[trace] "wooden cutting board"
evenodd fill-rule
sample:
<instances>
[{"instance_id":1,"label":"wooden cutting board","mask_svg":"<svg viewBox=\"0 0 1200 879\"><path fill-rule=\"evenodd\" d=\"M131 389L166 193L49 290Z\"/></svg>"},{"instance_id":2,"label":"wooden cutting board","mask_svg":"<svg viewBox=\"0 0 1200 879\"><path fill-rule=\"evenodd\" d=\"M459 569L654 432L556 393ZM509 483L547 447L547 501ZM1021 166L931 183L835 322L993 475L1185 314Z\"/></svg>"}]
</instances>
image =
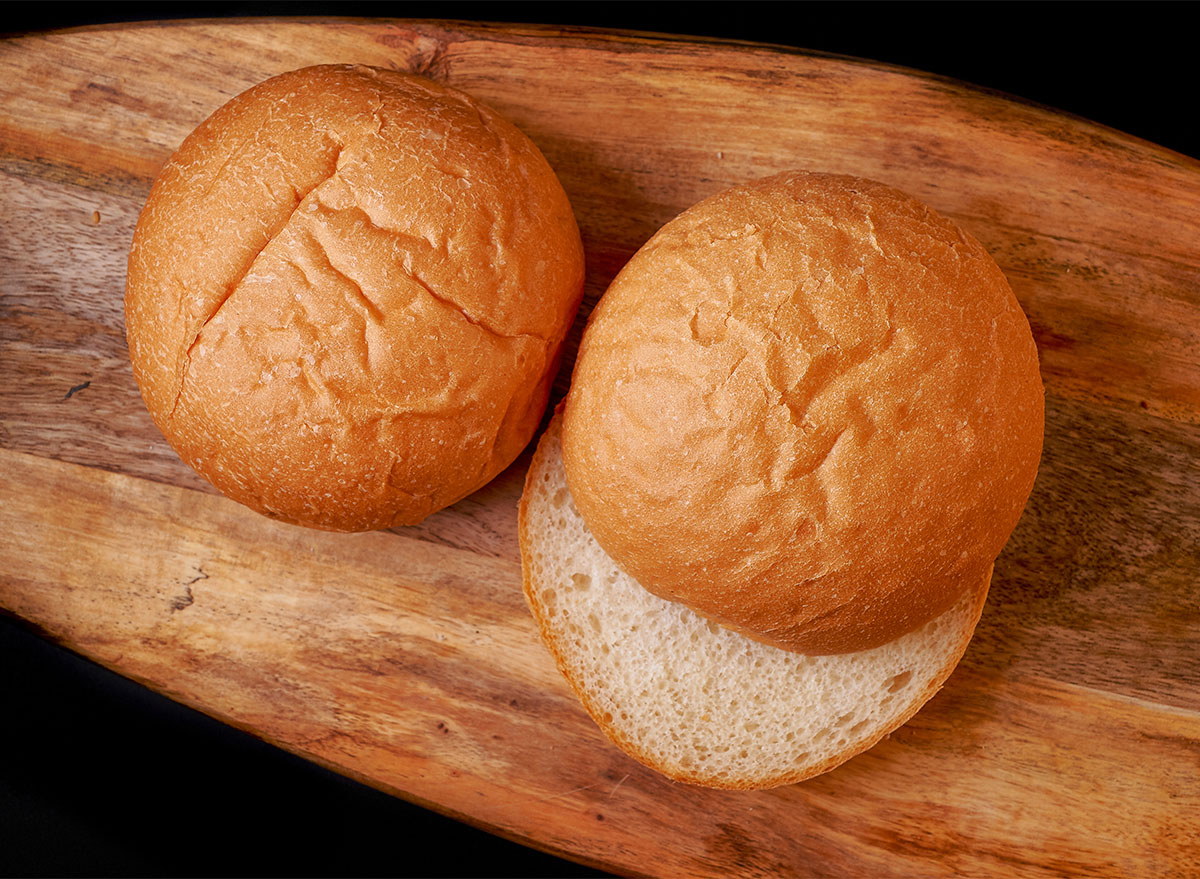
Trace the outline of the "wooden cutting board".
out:
<instances>
[{"instance_id":1,"label":"wooden cutting board","mask_svg":"<svg viewBox=\"0 0 1200 879\"><path fill-rule=\"evenodd\" d=\"M1200 163L1085 121L911 71L767 47L548 29L326 20L121 25L0 42L0 605L62 644L157 690L341 773L530 845L617 872L675 875L1197 875L1200 857ZM1006 271L1035 329L1048 396L1045 459L1027 512L1000 560L986 614L961 668L919 716L869 753L814 781L766 792L728 794L669 783L609 746L561 681L523 603L515 515L527 456L482 491L414 528L359 535L327 534L276 524L221 498L181 463L151 425L128 366L122 314L125 256L140 206L159 167L194 125L231 96L270 75L309 64L350 61L411 70L470 91L515 121L538 143L560 175L578 214L590 263L587 295L557 390L561 393L585 314L623 262L659 225L696 200L730 184L795 166L854 173L896 184L956 219L986 244Z\"/></svg>"}]
</instances>

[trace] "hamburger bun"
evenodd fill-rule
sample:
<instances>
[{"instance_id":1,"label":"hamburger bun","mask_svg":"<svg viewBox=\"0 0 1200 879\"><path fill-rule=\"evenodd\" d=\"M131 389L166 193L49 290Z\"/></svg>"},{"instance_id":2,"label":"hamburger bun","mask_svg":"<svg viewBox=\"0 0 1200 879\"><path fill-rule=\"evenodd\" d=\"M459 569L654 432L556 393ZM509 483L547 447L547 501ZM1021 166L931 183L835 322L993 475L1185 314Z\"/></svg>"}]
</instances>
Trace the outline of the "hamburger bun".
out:
<instances>
[{"instance_id":1,"label":"hamburger bun","mask_svg":"<svg viewBox=\"0 0 1200 879\"><path fill-rule=\"evenodd\" d=\"M562 418L556 414L534 454L520 506L519 523L525 595L556 664L590 715L612 741L634 758L677 781L725 789L760 789L798 782L831 769L873 745L907 721L941 687L965 651L986 599L991 570L965 585L954 605L935 619L885 645L856 653L814 656L783 650L719 626L680 603L662 599L643 588L610 558L591 535L572 498L563 470L559 428Z\"/></svg>"},{"instance_id":2,"label":"hamburger bun","mask_svg":"<svg viewBox=\"0 0 1200 879\"><path fill-rule=\"evenodd\" d=\"M675 780L725 788L761 788L796 782L837 766L903 724L940 688L965 651L983 609L994 564L1030 493L1041 451L1044 401L1035 347L1028 323L999 269L976 240L914 199L881 184L849 177L790 172L716 194L667 224L627 263L596 307L583 337L570 391L535 454L520 507L519 526L526 598L558 666L596 722L624 751Z\"/></svg>"},{"instance_id":3,"label":"hamburger bun","mask_svg":"<svg viewBox=\"0 0 1200 879\"><path fill-rule=\"evenodd\" d=\"M708 619L783 649L812 654L853 653L886 644L944 614L986 576L1025 507L1041 455L1044 408L1037 353L1028 322L1001 271L976 239L913 198L882 184L846 176L788 172L715 194L668 223L625 265L593 312L584 335L564 411L563 458L572 495L592 535L622 569L652 593L684 604Z\"/></svg>"},{"instance_id":4,"label":"hamburger bun","mask_svg":"<svg viewBox=\"0 0 1200 879\"><path fill-rule=\"evenodd\" d=\"M157 178L139 220L130 253L125 303L127 336L134 373L153 419L181 458L231 498L276 519L328 529L363 530L415 523L487 483L526 446L543 413L565 335L582 296L583 250L570 204L552 169L528 138L491 110L452 88L393 71L337 64L289 72L251 88L219 109L184 141Z\"/></svg>"}]
</instances>

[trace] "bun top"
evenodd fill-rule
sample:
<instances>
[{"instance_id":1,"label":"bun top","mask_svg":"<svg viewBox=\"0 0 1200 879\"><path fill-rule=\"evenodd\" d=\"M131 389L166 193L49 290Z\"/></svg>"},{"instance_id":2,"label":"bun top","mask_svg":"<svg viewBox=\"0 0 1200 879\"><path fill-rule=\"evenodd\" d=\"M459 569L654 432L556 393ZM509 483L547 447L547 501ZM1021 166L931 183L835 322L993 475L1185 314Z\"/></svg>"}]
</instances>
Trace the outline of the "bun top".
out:
<instances>
[{"instance_id":1,"label":"bun top","mask_svg":"<svg viewBox=\"0 0 1200 879\"><path fill-rule=\"evenodd\" d=\"M481 486L511 462L532 436L546 402L560 350L583 290L583 251L573 213L560 183L538 149L511 124L459 91L412 76L368 67L321 66L280 75L230 100L190 135L160 173L139 221L130 254L126 300L127 333L134 371L155 422L184 459L232 498L276 518L330 529L359 530L414 523Z\"/></svg>"},{"instance_id":2,"label":"bun top","mask_svg":"<svg viewBox=\"0 0 1200 879\"><path fill-rule=\"evenodd\" d=\"M817 654L858 651L886 643L941 614L983 577L1012 532L1031 490L1042 447L1044 404L1036 350L1027 320L999 268L975 239L916 200L888 186L852 177L790 172L721 192L665 225L626 265L593 312L582 343L564 413L563 454L570 490L586 523L606 552L645 588L751 637L794 651Z\"/></svg>"}]
</instances>

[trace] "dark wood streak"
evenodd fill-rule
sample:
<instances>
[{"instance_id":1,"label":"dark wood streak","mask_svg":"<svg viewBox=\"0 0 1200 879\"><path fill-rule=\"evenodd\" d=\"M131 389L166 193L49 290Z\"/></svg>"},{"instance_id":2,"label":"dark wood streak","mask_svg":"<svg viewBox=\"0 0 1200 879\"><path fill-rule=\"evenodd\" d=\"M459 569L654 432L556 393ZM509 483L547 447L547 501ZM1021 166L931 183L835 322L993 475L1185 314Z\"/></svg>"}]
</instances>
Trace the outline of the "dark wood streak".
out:
<instances>
[{"instance_id":1,"label":"dark wood streak","mask_svg":"<svg viewBox=\"0 0 1200 879\"><path fill-rule=\"evenodd\" d=\"M1200 592L1196 581L1200 560L1200 427L1053 397L1047 408L1046 444L1041 469L1027 510L996 566L992 592L968 660L1200 711Z\"/></svg>"},{"instance_id":2,"label":"dark wood streak","mask_svg":"<svg viewBox=\"0 0 1200 879\"><path fill-rule=\"evenodd\" d=\"M64 400L68 400L77 393L89 387L91 383L90 380L71 387L63 397Z\"/></svg>"}]
</instances>

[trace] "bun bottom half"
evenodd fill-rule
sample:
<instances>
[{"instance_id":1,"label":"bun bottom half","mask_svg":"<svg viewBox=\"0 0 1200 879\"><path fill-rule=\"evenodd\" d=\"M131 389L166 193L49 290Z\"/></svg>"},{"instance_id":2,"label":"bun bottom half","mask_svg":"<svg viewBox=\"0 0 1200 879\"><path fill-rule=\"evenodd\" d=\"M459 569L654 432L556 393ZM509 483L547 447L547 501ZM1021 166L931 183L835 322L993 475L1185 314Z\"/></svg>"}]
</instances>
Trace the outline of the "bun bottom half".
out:
<instances>
[{"instance_id":1,"label":"bun bottom half","mask_svg":"<svg viewBox=\"0 0 1200 879\"><path fill-rule=\"evenodd\" d=\"M683 605L656 597L619 569L590 534L570 495L562 463L559 412L541 439L530 468L520 506L519 529L526 598L557 665L593 719L616 745L644 764L677 781L724 789L762 789L798 782L831 769L867 749L910 719L940 688L961 659L980 617L990 583L991 569L953 607L924 626L882 646L854 653L809 656L773 647L716 625Z\"/></svg>"}]
</instances>

